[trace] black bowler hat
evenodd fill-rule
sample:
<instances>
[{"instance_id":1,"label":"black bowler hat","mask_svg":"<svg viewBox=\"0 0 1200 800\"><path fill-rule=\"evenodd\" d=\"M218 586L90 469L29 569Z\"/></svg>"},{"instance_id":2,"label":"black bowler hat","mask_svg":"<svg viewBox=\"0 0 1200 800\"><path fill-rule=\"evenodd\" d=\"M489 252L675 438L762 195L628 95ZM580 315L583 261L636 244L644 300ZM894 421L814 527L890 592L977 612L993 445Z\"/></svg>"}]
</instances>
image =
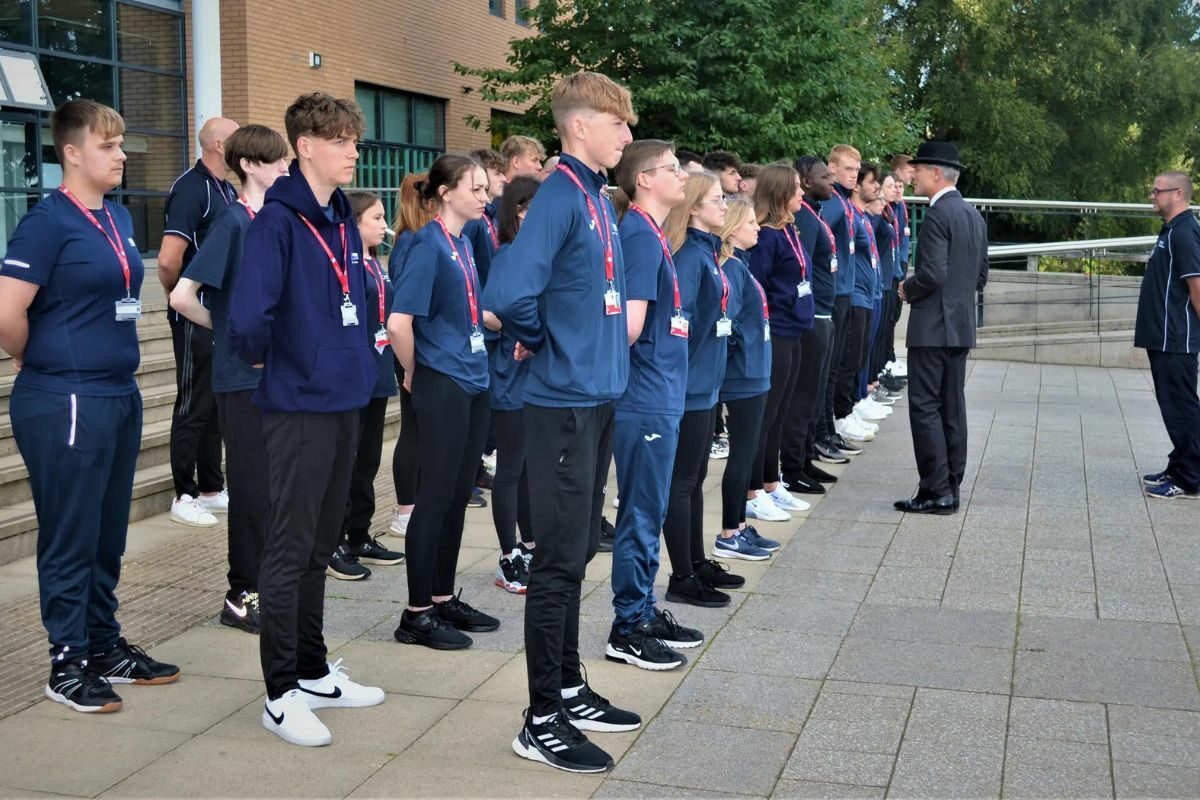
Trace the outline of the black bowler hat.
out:
<instances>
[{"instance_id":1,"label":"black bowler hat","mask_svg":"<svg viewBox=\"0 0 1200 800\"><path fill-rule=\"evenodd\" d=\"M959 160L960 156L957 148L953 143L941 141L927 141L920 144L914 158L909 162L914 165L924 164L954 168L961 171L966 168Z\"/></svg>"}]
</instances>

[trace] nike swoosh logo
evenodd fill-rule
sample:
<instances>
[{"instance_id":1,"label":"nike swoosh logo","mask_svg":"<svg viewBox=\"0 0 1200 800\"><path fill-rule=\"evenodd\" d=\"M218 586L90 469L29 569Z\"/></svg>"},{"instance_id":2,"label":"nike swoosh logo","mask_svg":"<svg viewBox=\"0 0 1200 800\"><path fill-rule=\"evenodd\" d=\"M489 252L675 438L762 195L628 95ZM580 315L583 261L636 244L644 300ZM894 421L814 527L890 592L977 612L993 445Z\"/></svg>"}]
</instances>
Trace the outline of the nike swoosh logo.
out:
<instances>
[{"instance_id":1,"label":"nike swoosh logo","mask_svg":"<svg viewBox=\"0 0 1200 800\"><path fill-rule=\"evenodd\" d=\"M282 725L285 715L282 713L277 717L270 712L269 708L265 708L268 715L276 725Z\"/></svg>"},{"instance_id":2,"label":"nike swoosh logo","mask_svg":"<svg viewBox=\"0 0 1200 800\"><path fill-rule=\"evenodd\" d=\"M630 647L630 651L635 655L640 657L642 655L642 651L641 650L636 648Z\"/></svg>"},{"instance_id":3,"label":"nike swoosh logo","mask_svg":"<svg viewBox=\"0 0 1200 800\"><path fill-rule=\"evenodd\" d=\"M239 607L227 601L228 608L238 617L244 619L248 613L248 609L245 607Z\"/></svg>"},{"instance_id":4,"label":"nike swoosh logo","mask_svg":"<svg viewBox=\"0 0 1200 800\"><path fill-rule=\"evenodd\" d=\"M302 688L302 691L310 695L332 699L340 698L342 694L340 687L335 687L334 691L330 693L320 692Z\"/></svg>"},{"instance_id":5,"label":"nike swoosh logo","mask_svg":"<svg viewBox=\"0 0 1200 800\"><path fill-rule=\"evenodd\" d=\"M658 434L653 434L649 435L645 435L644 438L646 442L652 442L658 439L663 438Z\"/></svg>"}]
</instances>

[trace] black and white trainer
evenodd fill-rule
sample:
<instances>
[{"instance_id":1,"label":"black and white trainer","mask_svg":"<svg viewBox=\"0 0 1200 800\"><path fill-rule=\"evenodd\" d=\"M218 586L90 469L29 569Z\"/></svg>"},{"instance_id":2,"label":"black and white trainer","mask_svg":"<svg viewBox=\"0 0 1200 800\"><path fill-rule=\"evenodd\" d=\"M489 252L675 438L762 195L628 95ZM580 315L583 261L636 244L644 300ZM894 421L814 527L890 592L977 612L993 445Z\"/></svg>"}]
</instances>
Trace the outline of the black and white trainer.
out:
<instances>
[{"instance_id":1,"label":"black and white trainer","mask_svg":"<svg viewBox=\"0 0 1200 800\"><path fill-rule=\"evenodd\" d=\"M567 720L561 711L540 723L535 723L531 714L527 710L525 721L519 734L513 741L512 748L518 756L573 773L598 773L610 771L614 765L610 755L593 743Z\"/></svg>"},{"instance_id":2,"label":"black and white trainer","mask_svg":"<svg viewBox=\"0 0 1200 800\"><path fill-rule=\"evenodd\" d=\"M243 591L235 598L226 597L219 619L223 625L240 629L253 634L259 634L261 623L260 618L259 597L256 592Z\"/></svg>"},{"instance_id":3,"label":"black and white trainer","mask_svg":"<svg viewBox=\"0 0 1200 800\"><path fill-rule=\"evenodd\" d=\"M115 646L105 653L92 656L89 660L89 668L110 682L116 684L158 685L176 681L181 674L178 666L158 661L149 656L142 648L128 643L124 638L120 638Z\"/></svg>"},{"instance_id":4,"label":"black and white trainer","mask_svg":"<svg viewBox=\"0 0 1200 800\"><path fill-rule=\"evenodd\" d=\"M702 645L706 639L701 631L680 625L670 611L656 610L656 617L649 621L649 631L669 648L680 648L684 649L696 647Z\"/></svg>"},{"instance_id":5,"label":"black and white trainer","mask_svg":"<svg viewBox=\"0 0 1200 800\"><path fill-rule=\"evenodd\" d=\"M75 660L52 663L49 679L44 689L45 697L79 712L86 713L109 713L119 711L123 704L122 699L113 690L109 682L88 668L87 660Z\"/></svg>"},{"instance_id":6,"label":"black and white trainer","mask_svg":"<svg viewBox=\"0 0 1200 800\"><path fill-rule=\"evenodd\" d=\"M648 620L637 625L628 635L621 634L616 627L612 627L606 648L606 660L626 663L640 668L653 671L663 671L677 668L687 664L687 658L671 649L654 634Z\"/></svg>"},{"instance_id":7,"label":"black and white trainer","mask_svg":"<svg viewBox=\"0 0 1200 800\"><path fill-rule=\"evenodd\" d=\"M604 697L594 692L586 682L573 698L564 698L564 712L570 723L580 730L600 732L625 732L639 729L643 720L636 713L617 708Z\"/></svg>"}]
</instances>

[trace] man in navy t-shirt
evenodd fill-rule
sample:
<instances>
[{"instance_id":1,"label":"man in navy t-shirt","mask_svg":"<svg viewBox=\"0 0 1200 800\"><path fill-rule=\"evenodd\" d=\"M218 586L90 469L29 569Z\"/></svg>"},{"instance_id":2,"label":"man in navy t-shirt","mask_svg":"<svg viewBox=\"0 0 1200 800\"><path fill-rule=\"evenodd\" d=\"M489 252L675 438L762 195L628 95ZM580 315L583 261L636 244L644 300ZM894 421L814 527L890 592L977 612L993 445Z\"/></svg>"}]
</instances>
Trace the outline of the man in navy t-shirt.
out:
<instances>
[{"instance_id":1,"label":"man in navy t-shirt","mask_svg":"<svg viewBox=\"0 0 1200 800\"><path fill-rule=\"evenodd\" d=\"M80 712L112 712L123 705L110 683L166 684L179 678L178 667L157 662L121 637L115 594L126 540L134 475L142 434L142 401L133 375L139 364L138 320L143 270L128 210L102 196L122 183L125 155L122 149L124 121L113 109L88 100L68 101L52 114L50 123L64 183L34 207L17 225L0 268L0 346L11 355L17 374L9 404L14 436L27 469L38 520L37 562L42 619L50 641L51 671L44 695Z\"/></svg>"}]
</instances>

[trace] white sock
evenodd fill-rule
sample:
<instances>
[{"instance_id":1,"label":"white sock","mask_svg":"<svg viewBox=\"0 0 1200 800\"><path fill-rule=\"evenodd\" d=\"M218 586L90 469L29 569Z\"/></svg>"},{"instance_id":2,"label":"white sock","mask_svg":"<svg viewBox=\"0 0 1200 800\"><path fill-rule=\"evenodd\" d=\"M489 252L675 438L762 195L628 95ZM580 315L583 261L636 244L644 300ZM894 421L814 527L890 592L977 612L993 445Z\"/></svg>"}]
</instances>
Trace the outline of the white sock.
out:
<instances>
[{"instance_id":1,"label":"white sock","mask_svg":"<svg viewBox=\"0 0 1200 800\"><path fill-rule=\"evenodd\" d=\"M556 715L552 714L551 715L541 716L532 716L532 723L536 725L543 724Z\"/></svg>"},{"instance_id":2,"label":"white sock","mask_svg":"<svg viewBox=\"0 0 1200 800\"><path fill-rule=\"evenodd\" d=\"M571 688L563 688L561 691L561 695L563 699L571 699L577 696L584 688L584 684L579 685L579 686Z\"/></svg>"}]
</instances>

